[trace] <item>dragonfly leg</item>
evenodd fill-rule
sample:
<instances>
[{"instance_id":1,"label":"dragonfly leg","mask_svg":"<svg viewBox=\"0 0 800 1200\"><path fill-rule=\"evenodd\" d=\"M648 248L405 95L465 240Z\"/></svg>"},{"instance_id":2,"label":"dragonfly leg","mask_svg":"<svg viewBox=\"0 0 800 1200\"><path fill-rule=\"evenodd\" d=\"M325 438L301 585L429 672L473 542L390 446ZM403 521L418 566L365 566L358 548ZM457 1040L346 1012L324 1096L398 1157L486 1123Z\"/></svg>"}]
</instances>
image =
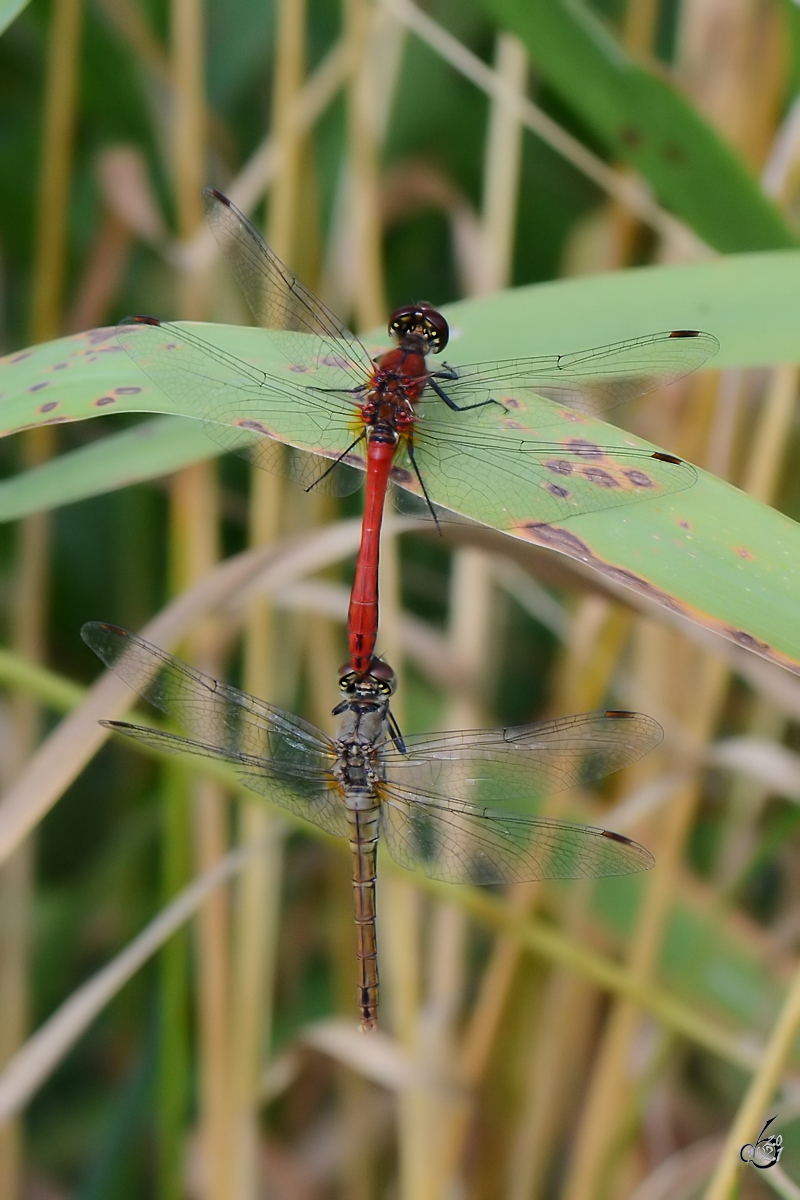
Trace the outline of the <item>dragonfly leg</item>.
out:
<instances>
[{"instance_id":1,"label":"dragonfly leg","mask_svg":"<svg viewBox=\"0 0 800 1200\"><path fill-rule=\"evenodd\" d=\"M424 496L425 500L430 511L438 532L441 536L441 527L425 484L416 459L412 435L409 433L407 437L407 451Z\"/></svg>"},{"instance_id":2,"label":"dragonfly leg","mask_svg":"<svg viewBox=\"0 0 800 1200\"><path fill-rule=\"evenodd\" d=\"M455 403L447 394L443 388L439 385L434 377L430 376L428 380L430 386L440 399L442 399L451 410L461 412L468 411L492 405L500 407L504 412L507 411L506 406L499 401L492 398L473 404L461 406ZM459 377L454 374L452 378L456 379Z\"/></svg>"},{"instance_id":3,"label":"dragonfly leg","mask_svg":"<svg viewBox=\"0 0 800 1200\"><path fill-rule=\"evenodd\" d=\"M399 754L404 754L407 752L406 745L400 728L394 716L390 710L389 715L389 728L391 739Z\"/></svg>"},{"instance_id":4,"label":"dragonfly leg","mask_svg":"<svg viewBox=\"0 0 800 1200\"><path fill-rule=\"evenodd\" d=\"M367 390L366 385L362 384L352 388L345 388L323 387L308 385L307 390L312 392L330 394L355 395L363 395Z\"/></svg>"},{"instance_id":5,"label":"dragonfly leg","mask_svg":"<svg viewBox=\"0 0 800 1200\"><path fill-rule=\"evenodd\" d=\"M340 464L343 460L366 436L366 431L363 431L337 458L333 460L328 468L305 490L309 492L324 480L336 466Z\"/></svg>"}]
</instances>

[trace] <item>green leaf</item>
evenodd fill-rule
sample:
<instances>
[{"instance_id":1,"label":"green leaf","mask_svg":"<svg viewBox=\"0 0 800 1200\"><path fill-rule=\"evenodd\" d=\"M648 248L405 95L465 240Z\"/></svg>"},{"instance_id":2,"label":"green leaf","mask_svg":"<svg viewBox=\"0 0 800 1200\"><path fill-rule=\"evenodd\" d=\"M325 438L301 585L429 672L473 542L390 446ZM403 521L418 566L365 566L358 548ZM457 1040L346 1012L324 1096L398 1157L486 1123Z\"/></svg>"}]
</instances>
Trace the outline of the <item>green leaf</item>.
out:
<instances>
[{"instance_id":1,"label":"green leaf","mask_svg":"<svg viewBox=\"0 0 800 1200\"><path fill-rule=\"evenodd\" d=\"M670 83L633 61L596 16L579 0L485 0L486 7L500 24L518 35L528 48L537 69L559 95L602 140L610 154L629 163L651 184L660 201L686 221L709 245L726 252L788 247L795 241L780 215L764 196L743 163Z\"/></svg>"},{"instance_id":2,"label":"green leaf","mask_svg":"<svg viewBox=\"0 0 800 1200\"><path fill-rule=\"evenodd\" d=\"M0 34L4 31L16 18L27 5L30 0L0 0Z\"/></svg>"},{"instance_id":3,"label":"green leaf","mask_svg":"<svg viewBox=\"0 0 800 1200\"><path fill-rule=\"evenodd\" d=\"M162 476L218 454L219 449L206 434L201 423L178 417L158 417L58 457L8 480L0 482L0 522L13 520L33 512L44 511L116 489Z\"/></svg>"},{"instance_id":4,"label":"green leaf","mask_svg":"<svg viewBox=\"0 0 800 1200\"><path fill-rule=\"evenodd\" d=\"M800 666L800 525L702 471L696 486L664 499L580 516L558 525L541 526L541 514L530 512L530 524L515 533L587 563L613 581L627 586L794 670ZM448 358L454 363L577 349L672 327L703 327L721 340L717 366L749 366L800 360L800 251L733 257L691 266L650 268L513 290L492 298L462 302L446 309L454 330ZM111 411L157 411L198 416L196 393L189 387L182 405L166 398L116 344L113 330L100 330L51 342L0 362L0 431L6 433L41 422L79 420ZM250 327L187 326L230 353L279 372L291 370L268 332ZM90 448L100 471L104 445L120 465L117 486L131 477L147 478L147 458L151 454L153 476L187 462L179 432L174 439L175 459L159 446L160 434L143 443L136 463L118 452L118 438ZM581 418L580 434L607 446L646 445L619 429ZM461 512L485 520L479 497L469 496L470 468L454 462L454 485L466 490ZM277 405L273 425L278 436L289 421L296 442L314 445L313 417L304 437L298 437L298 416ZM20 514L25 506L14 498L15 488L32 490L24 475L3 485L3 505ZM495 486L516 504L520 480L498 473ZM77 499L80 488L65 461L66 498ZM39 469L39 485L47 473L63 469L55 462ZM564 422L564 433L574 437L575 422ZM113 487L111 469L104 478ZM57 488L48 493L57 504Z\"/></svg>"}]
</instances>

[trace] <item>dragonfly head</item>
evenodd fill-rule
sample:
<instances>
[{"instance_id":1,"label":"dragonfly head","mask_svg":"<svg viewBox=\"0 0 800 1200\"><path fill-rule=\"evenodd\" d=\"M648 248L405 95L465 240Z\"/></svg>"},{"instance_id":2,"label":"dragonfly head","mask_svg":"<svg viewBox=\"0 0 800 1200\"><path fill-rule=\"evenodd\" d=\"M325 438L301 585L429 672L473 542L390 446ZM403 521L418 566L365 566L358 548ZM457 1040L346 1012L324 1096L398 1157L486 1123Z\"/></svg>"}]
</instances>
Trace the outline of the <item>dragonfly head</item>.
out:
<instances>
[{"instance_id":1,"label":"dragonfly head","mask_svg":"<svg viewBox=\"0 0 800 1200\"><path fill-rule=\"evenodd\" d=\"M339 688L349 698L366 699L391 696L396 688L396 676L390 665L377 657L372 657L368 671L361 675L353 671L349 662L343 664L339 672Z\"/></svg>"},{"instance_id":2,"label":"dragonfly head","mask_svg":"<svg viewBox=\"0 0 800 1200\"><path fill-rule=\"evenodd\" d=\"M394 311L389 321L388 330L391 336L401 342L408 338L421 343L423 353L439 353L445 349L449 339L449 327L445 317L425 301L417 304L400 307Z\"/></svg>"}]
</instances>

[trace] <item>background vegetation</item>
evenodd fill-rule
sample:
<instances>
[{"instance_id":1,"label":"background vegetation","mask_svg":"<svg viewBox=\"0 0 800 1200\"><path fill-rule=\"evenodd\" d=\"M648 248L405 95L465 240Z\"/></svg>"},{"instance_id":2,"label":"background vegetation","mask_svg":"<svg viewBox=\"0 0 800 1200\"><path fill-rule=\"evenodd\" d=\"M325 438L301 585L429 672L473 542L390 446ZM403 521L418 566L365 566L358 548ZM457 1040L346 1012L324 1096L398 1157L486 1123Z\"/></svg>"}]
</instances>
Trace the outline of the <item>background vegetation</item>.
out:
<instances>
[{"instance_id":1,"label":"background vegetation","mask_svg":"<svg viewBox=\"0 0 800 1200\"><path fill-rule=\"evenodd\" d=\"M77 637L84 619L113 619L153 639L330 729L359 510L294 490L163 424L146 446L124 432L152 418L120 413L98 421L42 426L3 441L2 584L0 849L0 1195L11 1200L248 1200L276 1198L578 1200L800 1196L800 1080L795 1038L800 1017L798 850L800 688L792 675L549 551L483 531L449 530L441 540L395 521L384 547L381 647L402 674L396 714L407 731L526 720L614 704L651 712L667 731L664 749L594 792L557 799L547 810L603 822L648 844L659 864L645 879L515 889L505 895L433 886L381 864L382 1032L367 1041L355 1029L350 891L346 855L215 779L104 741L96 719L122 712L126 698L111 680L84 694L98 667ZM115 321L130 311L238 324L248 315L202 230L199 191L209 181L233 194L302 277L359 330L377 329L393 305L422 295L439 304L557 278L765 251L747 267L758 279L795 266L800 203L800 10L788 0L436 1L417 9L406 0L207 0L33 0L0 38L0 348L11 356L25 346ZM769 329L800 317L800 296L765 285L737 340L730 336L720 361L741 364L646 400L626 417L636 431L798 519L796 368L756 366L794 357ZM588 344L601 317L612 340L635 334L607 284L592 315L577 309L569 348ZM775 1110L786 1147L779 1170L756 1173L737 1153ZM797 626L791 560L773 584L785 630ZM761 557L781 563L777 522L765 514ZM720 615L737 586L719 575ZM704 515L725 522L721 491Z\"/></svg>"}]
</instances>

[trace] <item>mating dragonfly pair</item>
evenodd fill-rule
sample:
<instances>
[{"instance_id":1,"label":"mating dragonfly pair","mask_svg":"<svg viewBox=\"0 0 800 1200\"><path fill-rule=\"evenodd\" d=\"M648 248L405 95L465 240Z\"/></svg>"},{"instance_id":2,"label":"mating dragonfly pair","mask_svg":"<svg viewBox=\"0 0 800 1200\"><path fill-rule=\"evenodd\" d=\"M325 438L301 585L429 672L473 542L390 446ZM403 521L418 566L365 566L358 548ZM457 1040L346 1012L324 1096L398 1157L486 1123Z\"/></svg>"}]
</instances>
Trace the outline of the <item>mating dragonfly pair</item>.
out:
<instances>
[{"instance_id":1,"label":"mating dragonfly pair","mask_svg":"<svg viewBox=\"0 0 800 1200\"><path fill-rule=\"evenodd\" d=\"M340 732L333 741L299 718L205 675L114 625L90 623L83 638L130 686L186 728L191 738L114 721L108 727L158 749L209 756L231 763L245 786L350 843L359 970L358 993L362 1029L377 1023L376 864L380 836L397 863L447 881L495 884L516 881L620 875L649 868L653 861L647 850L617 833L530 816L530 801L603 776L639 759L662 740L659 724L640 713L606 711L507 729L469 731L403 739L390 713L395 673L374 654L378 625L378 558L380 527L389 480L419 494L437 521L444 510L454 510L509 531L522 523L544 523L682 490L695 482L694 468L671 455L634 447L608 449L580 437L548 442L541 437L563 422L564 413L590 415L686 375L717 349L714 337L691 330L672 331L570 355L433 369L427 359L449 343L446 319L427 303L400 308L389 321L395 347L373 360L361 342L280 262L246 218L221 194L208 188L203 197L209 221L258 322L271 331L269 347L283 355L284 367L267 371L235 358L185 329L141 316L123 324L118 340L133 359L184 411L187 397L214 438L270 469L285 469L303 485L346 495L367 475L367 495L348 623L350 659L341 672ZM290 456L275 454L276 439L296 448Z\"/></svg>"}]
</instances>

